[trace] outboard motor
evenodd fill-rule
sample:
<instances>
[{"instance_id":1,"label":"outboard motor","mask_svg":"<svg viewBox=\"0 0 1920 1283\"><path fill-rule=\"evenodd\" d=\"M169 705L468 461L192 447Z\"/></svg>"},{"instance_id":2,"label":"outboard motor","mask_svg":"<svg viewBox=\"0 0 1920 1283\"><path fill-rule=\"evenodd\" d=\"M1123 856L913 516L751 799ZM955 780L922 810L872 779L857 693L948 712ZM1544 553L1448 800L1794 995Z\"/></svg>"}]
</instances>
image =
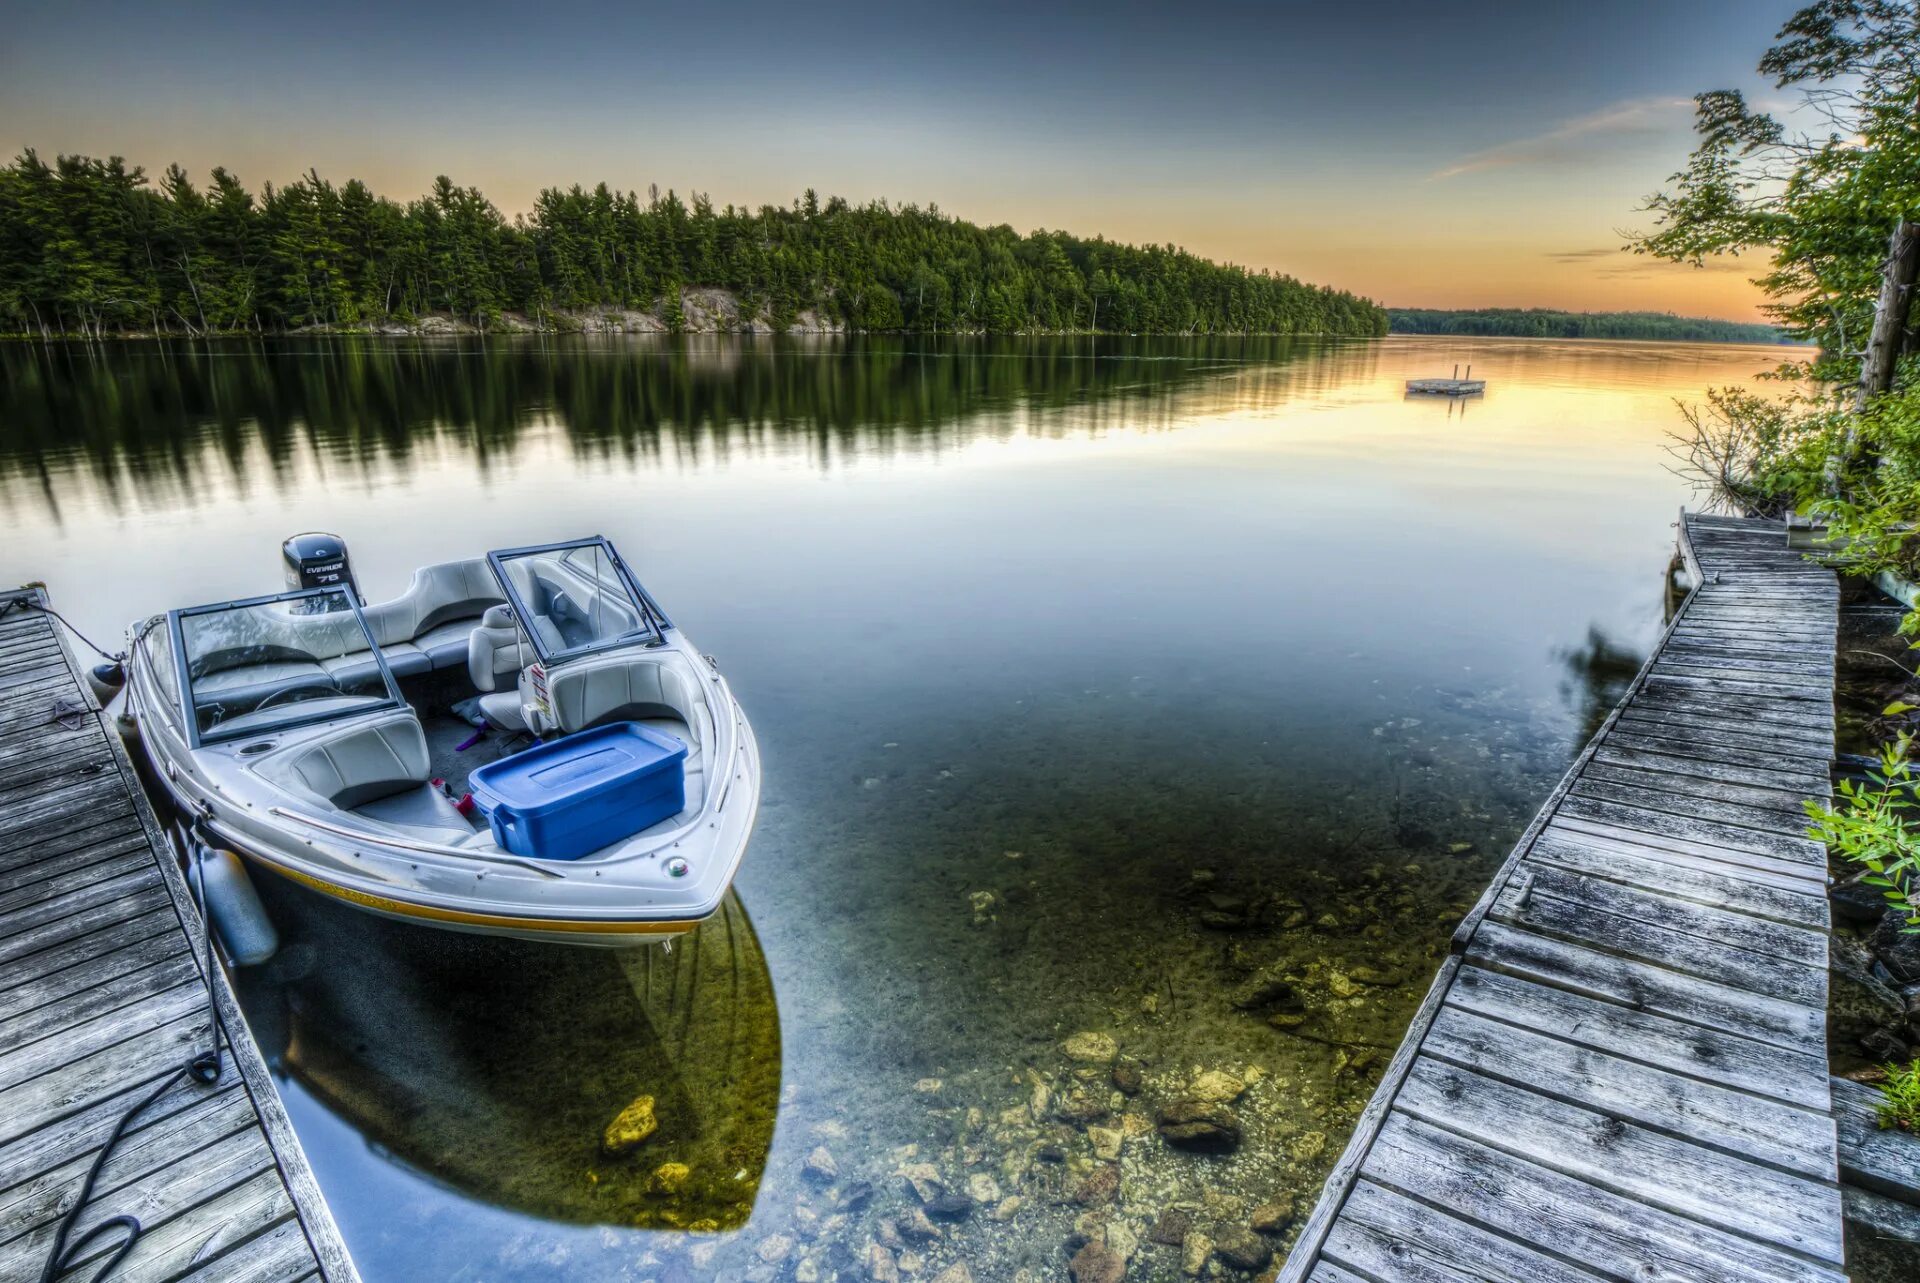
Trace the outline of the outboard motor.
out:
<instances>
[{"instance_id":1,"label":"outboard motor","mask_svg":"<svg viewBox=\"0 0 1920 1283\"><path fill-rule=\"evenodd\" d=\"M283 542L282 551L286 582L289 590L344 585L357 596L358 592L352 573L345 543L339 536L321 532L295 534ZM307 604L312 610L342 609L334 600L322 599Z\"/></svg>"}]
</instances>

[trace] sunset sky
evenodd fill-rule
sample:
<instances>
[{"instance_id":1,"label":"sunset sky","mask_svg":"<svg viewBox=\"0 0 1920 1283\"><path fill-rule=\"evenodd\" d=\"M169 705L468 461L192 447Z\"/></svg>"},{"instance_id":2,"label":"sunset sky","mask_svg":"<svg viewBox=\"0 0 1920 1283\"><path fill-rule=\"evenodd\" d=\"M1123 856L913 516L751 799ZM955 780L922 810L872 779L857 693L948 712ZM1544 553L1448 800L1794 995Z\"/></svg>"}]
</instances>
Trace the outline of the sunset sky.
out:
<instances>
[{"instance_id":1,"label":"sunset sky","mask_svg":"<svg viewBox=\"0 0 1920 1283\"><path fill-rule=\"evenodd\" d=\"M313 3L299 5L15 3L0 30L0 147L123 156L155 173L174 160L197 174L224 163L252 187L315 168L336 181L356 176L396 199L419 195L439 172L483 189L508 215L527 209L539 187L577 183L708 192L717 204L786 202L803 190L938 206L974 221L1182 245L1204 255L1355 290L1392 305L1650 309L1745 319L1756 317L1753 259L1693 271L1619 253L1622 230L1646 225L1638 207L1687 157L1693 92L1737 86L1765 103L1773 92L1752 70L1775 30L1802 0L1642 0L1209 4L733 4Z\"/></svg>"}]
</instances>

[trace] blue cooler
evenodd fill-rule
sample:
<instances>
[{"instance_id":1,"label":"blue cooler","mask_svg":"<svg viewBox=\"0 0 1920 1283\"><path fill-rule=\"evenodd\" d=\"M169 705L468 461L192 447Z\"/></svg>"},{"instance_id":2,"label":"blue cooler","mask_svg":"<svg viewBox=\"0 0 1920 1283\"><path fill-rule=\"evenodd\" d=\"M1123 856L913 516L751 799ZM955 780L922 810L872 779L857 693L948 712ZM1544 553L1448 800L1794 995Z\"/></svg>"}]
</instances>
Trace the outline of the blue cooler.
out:
<instances>
[{"instance_id":1,"label":"blue cooler","mask_svg":"<svg viewBox=\"0 0 1920 1283\"><path fill-rule=\"evenodd\" d=\"M689 748L678 739L631 722L606 725L551 741L473 770L468 781L473 797L488 818L496 843L513 854L536 859L576 859L640 832L679 813L685 806L684 762Z\"/></svg>"}]
</instances>

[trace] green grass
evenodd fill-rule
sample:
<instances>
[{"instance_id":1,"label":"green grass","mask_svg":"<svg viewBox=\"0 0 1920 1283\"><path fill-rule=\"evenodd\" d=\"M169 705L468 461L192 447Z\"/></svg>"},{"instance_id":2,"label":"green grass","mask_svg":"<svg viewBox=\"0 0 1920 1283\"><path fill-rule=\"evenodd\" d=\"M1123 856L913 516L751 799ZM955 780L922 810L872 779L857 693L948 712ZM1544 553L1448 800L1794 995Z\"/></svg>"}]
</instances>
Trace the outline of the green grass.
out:
<instances>
[{"instance_id":1,"label":"green grass","mask_svg":"<svg viewBox=\"0 0 1920 1283\"><path fill-rule=\"evenodd\" d=\"M1913 1133L1920 1133L1920 1058L1905 1066L1887 1065L1888 1078L1880 1087L1884 1098L1878 1105L1878 1120L1882 1129L1897 1129Z\"/></svg>"}]
</instances>

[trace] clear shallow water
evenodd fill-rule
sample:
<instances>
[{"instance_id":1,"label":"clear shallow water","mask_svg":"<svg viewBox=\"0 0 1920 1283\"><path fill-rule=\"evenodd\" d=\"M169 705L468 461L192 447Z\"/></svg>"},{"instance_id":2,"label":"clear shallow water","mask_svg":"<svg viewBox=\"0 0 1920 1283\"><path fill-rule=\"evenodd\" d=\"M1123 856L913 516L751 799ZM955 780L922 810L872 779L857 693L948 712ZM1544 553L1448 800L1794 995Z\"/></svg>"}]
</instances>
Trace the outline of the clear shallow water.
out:
<instances>
[{"instance_id":1,"label":"clear shallow water","mask_svg":"<svg viewBox=\"0 0 1920 1283\"><path fill-rule=\"evenodd\" d=\"M1318 1188L1458 919L1657 629L1673 516L1687 496L1661 447L1681 400L1774 366L1780 349L1444 340L758 343L691 341L0 350L0 580L45 579L72 620L102 642L153 610L277 588L279 539L307 527L345 535L367 594L390 596L420 563L598 530L619 543L678 624L720 659L756 724L768 768L763 811L725 939L677 955L676 976L636 974L637 960L392 929L276 888L287 952L246 984L249 1015L280 1069L295 1122L368 1278L863 1277L873 1243L931 1275L962 1259L979 1279L1061 1277L1075 1221L1091 1213L1139 1245L1133 1277L1175 1271L1179 1249L1143 1241L1170 1207L1219 1232L1247 1223L1256 1204ZM1248 1080L1233 1154L1188 1154L1151 1135L1153 1113L1211 1069ZM978 1206L928 1242L898 1231L923 1165ZM635 1158L601 1156L599 1129L639 1093L655 1095L662 1129ZM1402 398L1401 382L1471 360L1492 391L1467 404ZM1292 977L1293 1000L1243 1010L1231 999L1265 967ZM1074 1059L1062 1043L1081 1030L1114 1037L1128 1096L1102 1058Z\"/></svg>"}]
</instances>

